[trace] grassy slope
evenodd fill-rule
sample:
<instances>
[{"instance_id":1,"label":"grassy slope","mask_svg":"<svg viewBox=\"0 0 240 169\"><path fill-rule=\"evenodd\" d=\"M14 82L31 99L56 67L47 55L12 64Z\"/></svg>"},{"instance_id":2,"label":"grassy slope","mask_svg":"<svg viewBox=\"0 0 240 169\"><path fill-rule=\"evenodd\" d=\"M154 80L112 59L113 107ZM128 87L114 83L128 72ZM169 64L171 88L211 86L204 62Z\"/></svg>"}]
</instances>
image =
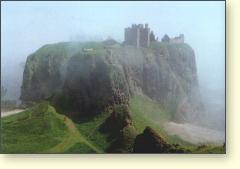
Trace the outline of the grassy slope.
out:
<instances>
[{"instance_id":1,"label":"grassy slope","mask_svg":"<svg viewBox=\"0 0 240 169\"><path fill-rule=\"evenodd\" d=\"M191 145L191 144L186 142L182 140L176 136L169 136L163 129L163 123L169 121L171 117L169 113L161 106L155 101L154 101L146 96L136 96L130 99L130 107L131 113L132 111L134 125L138 133L142 133L146 126L150 126L154 128L164 139L170 143L174 144Z\"/></svg>"},{"instance_id":2,"label":"grassy slope","mask_svg":"<svg viewBox=\"0 0 240 169\"><path fill-rule=\"evenodd\" d=\"M97 148L86 139L80 134L72 121L68 118L62 115L57 114L54 108L50 106L46 101L33 107L25 111L18 114L2 118L2 131L4 131L2 134L2 149L3 153L101 153L102 151Z\"/></svg>"},{"instance_id":3,"label":"grassy slope","mask_svg":"<svg viewBox=\"0 0 240 169\"><path fill-rule=\"evenodd\" d=\"M2 118L1 120L2 128L2 147L4 153L31 153L38 152L42 150L47 149L61 142L62 138L67 134L67 129L64 123L57 118L52 112L48 111L48 104L42 103L31 108L21 113Z\"/></svg>"},{"instance_id":4,"label":"grassy slope","mask_svg":"<svg viewBox=\"0 0 240 169\"><path fill-rule=\"evenodd\" d=\"M163 108L156 102L145 96L136 96L130 99L130 109L132 113L134 125L138 133L142 133L146 126L150 126L158 132L160 136L164 138L168 143L174 144L178 144L189 150L190 150L194 153L224 153L225 151L223 147L216 146L212 145L208 145L201 147L196 146L181 139L177 136L171 136L166 133L163 129L162 123L166 122L167 121L171 118L164 108ZM155 122L158 121L158 123ZM157 116L155 115L158 114Z\"/></svg>"},{"instance_id":5,"label":"grassy slope","mask_svg":"<svg viewBox=\"0 0 240 169\"><path fill-rule=\"evenodd\" d=\"M107 135L102 134L98 131L99 127L109 115L109 113L102 113L91 119L85 119L77 123L73 123L70 119L63 115L56 113L55 109L46 102L44 102L33 107L21 113L2 118L2 128L4 132L2 134L2 143L3 153L102 153L109 147L111 143L107 141ZM162 108L157 103L146 97L138 96L130 99L130 109L132 113L134 124L138 133L142 132L146 126L151 126L164 138L170 143L178 143L195 153L224 153L224 148L210 145L199 148L183 141L177 137L170 137L159 125L152 123L155 111L160 115L161 119L158 119L162 122L166 121L170 118Z\"/></svg>"},{"instance_id":6,"label":"grassy slope","mask_svg":"<svg viewBox=\"0 0 240 169\"><path fill-rule=\"evenodd\" d=\"M89 119L84 119L76 124L77 127L81 134L85 136L84 137L90 141L98 147L103 150L105 150L109 147L111 143L107 141L107 137L109 137L105 134L101 134L103 133L99 132L99 127L106 119L109 115L109 113L105 112L102 113L98 115L93 118Z\"/></svg>"},{"instance_id":7,"label":"grassy slope","mask_svg":"<svg viewBox=\"0 0 240 169\"><path fill-rule=\"evenodd\" d=\"M53 107L50 107L58 118L61 120L63 120L68 130L68 132L67 137L64 138L61 143L60 143L46 151L44 152L49 153L102 153L102 150L96 147L90 142L80 133L79 132L72 120L65 116L56 113Z\"/></svg>"},{"instance_id":8,"label":"grassy slope","mask_svg":"<svg viewBox=\"0 0 240 169\"><path fill-rule=\"evenodd\" d=\"M201 147L203 146L196 147L198 146L186 146L185 148L189 149L190 150L194 153L199 153L208 154L210 153L221 154L225 153L225 148L223 146L209 145L204 145L206 146Z\"/></svg>"}]
</instances>

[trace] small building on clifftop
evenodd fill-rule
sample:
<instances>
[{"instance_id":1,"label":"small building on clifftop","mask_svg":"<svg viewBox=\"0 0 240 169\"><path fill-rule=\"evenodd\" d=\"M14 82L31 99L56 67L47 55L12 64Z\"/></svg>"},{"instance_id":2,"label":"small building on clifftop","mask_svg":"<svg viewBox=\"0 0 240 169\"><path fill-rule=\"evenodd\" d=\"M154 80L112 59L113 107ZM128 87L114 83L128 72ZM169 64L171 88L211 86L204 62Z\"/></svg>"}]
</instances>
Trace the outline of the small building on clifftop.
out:
<instances>
[{"instance_id":1,"label":"small building on clifftop","mask_svg":"<svg viewBox=\"0 0 240 169\"><path fill-rule=\"evenodd\" d=\"M162 39L162 42L169 43L184 43L184 34L180 34L180 35L173 38L169 38L169 37L166 33Z\"/></svg>"},{"instance_id":2,"label":"small building on clifftop","mask_svg":"<svg viewBox=\"0 0 240 169\"><path fill-rule=\"evenodd\" d=\"M170 39L170 43L184 43L184 34L180 34L180 35Z\"/></svg>"}]
</instances>

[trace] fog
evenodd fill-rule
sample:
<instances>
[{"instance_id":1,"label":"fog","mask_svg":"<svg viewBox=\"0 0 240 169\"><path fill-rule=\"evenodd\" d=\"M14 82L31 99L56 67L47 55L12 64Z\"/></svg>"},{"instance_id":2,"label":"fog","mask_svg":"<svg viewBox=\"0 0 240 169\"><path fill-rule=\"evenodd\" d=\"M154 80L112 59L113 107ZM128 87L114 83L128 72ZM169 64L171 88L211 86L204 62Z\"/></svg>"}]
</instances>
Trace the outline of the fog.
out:
<instances>
[{"instance_id":1,"label":"fog","mask_svg":"<svg viewBox=\"0 0 240 169\"><path fill-rule=\"evenodd\" d=\"M2 24L1 39L1 78L2 86L7 87L7 98L14 99L19 99L24 64L27 56L45 44L54 43L62 41L77 41L102 40L111 37L122 42L124 37L124 28L129 26L134 23L148 23L150 27L160 39L166 33L171 37L184 33L186 42L194 49L196 57L199 83L203 99L209 111L208 119L212 120L212 124L219 123L219 128L223 129L224 118L225 100L224 92L225 92L224 80L225 64L225 28L224 14L225 9L224 2L201 2L196 2L20 2L1 2L1 20Z\"/></svg>"}]
</instances>

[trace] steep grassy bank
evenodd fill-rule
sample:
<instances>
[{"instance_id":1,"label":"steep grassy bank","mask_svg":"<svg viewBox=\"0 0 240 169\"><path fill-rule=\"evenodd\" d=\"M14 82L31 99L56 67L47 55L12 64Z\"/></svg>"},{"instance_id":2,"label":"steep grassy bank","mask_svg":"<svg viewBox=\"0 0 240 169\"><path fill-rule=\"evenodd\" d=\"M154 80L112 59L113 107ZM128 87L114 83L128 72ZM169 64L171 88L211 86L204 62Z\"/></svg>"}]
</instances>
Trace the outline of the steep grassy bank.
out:
<instances>
[{"instance_id":1,"label":"steep grassy bank","mask_svg":"<svg viewBox=\"0 0 240 169\"><path fill-rule=\"evenodd\" d=\"M171 120L172 116L170 112L169 112L162 106L157 102L146 96L142 95L138 95L133 97L130 100L130 107L129 107L132 113L133 117L133 122L136 129L138 133L141 133L147 127L145 126L149 126L153 128L168 142L172 144L191 145L193 145L181 139L177 136L169 136L163 128L164 123L165 123Z\"/></svg>"}]
</instances>

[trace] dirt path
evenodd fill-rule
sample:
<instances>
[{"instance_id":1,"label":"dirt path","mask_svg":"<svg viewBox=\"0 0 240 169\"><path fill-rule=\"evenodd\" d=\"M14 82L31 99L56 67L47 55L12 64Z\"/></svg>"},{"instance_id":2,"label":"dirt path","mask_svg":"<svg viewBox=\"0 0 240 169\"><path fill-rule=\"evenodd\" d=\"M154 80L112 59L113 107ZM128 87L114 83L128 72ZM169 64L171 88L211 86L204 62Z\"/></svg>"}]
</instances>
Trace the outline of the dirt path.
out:
<instances>
[{"instance_id":1,"label":"dirt path","mask_svg":"<svg viewBox=\"0 0 240 169\"><path fill-rule=\"evenodd\" d=\"M71 134L76 136L79 141L84 143L90 147L94 150L99 153L103 152L100 150L84 138L78 130L72 121L73 120L71 120L65 116L65 123L69 130L69 131Z\"/></svg>"},{"instance_id":2,"label":"dirt path","mask_svg":"<svg viewBox=\"0 0 240 169\"><path fill-rule=\"evenodd\" d=\"M83 143L85 144L98 153L103 153L103 151L99 149L92 144L87 140L84 137L78 130L75 125L72 121L72 120L67 117L63 115L58 115L60 114L55 113L57 117L64 121L64 122L68 129L69 133L66 137L62 142L58 144L54 147L46 151L49 153L61 153L67 150L75 144L79 142L79 143Z\"/></svg>"}]
</instances>

